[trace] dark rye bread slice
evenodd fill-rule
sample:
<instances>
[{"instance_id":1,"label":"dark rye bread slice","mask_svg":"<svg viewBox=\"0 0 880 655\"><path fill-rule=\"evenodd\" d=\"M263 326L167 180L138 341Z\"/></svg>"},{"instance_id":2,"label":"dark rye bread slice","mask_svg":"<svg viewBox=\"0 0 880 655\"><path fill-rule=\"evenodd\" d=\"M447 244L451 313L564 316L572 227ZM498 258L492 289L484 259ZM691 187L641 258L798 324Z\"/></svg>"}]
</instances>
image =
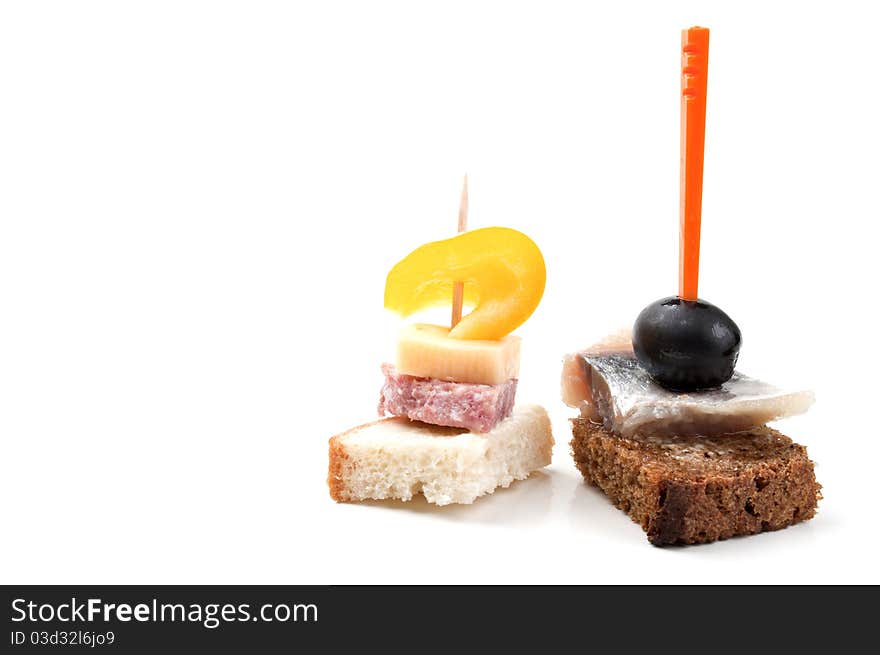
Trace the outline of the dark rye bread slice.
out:
<instances>
[{"instance_id":1,"label":"dark rye bread slice","mask_svg":"<svg viewBox=\"0 0 880 655\"><path fill-rule=\"evenodd\" d=\"M575 462L587 482L597 485L616 506L624 511L647 532L648 540L655 545L704 543L735 536L780 529L814 516L821 493L805 448L771 428L761 427L746 432L709 438L700 436L619 437L584 418L572 419L573 432L572 449Z\"/></svg>"}]
</instances>

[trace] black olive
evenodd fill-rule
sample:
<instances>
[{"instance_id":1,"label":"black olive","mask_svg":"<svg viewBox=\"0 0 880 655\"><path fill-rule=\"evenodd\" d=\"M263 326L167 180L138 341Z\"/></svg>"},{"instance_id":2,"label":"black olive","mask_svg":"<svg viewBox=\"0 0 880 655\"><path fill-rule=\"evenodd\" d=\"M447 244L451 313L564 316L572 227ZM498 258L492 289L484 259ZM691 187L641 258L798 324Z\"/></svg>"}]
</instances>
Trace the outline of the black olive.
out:
<instances>
[{"instance_id":1,"label":"black olive","mask_svg":"<svg viewBox=\"0 0 880 655\"><path fill-rule=\"evenodd\" d=\"M703 300L687 301L677 297L668 297L648 305L637 317L633 331L633 348L639 364L662 386L679 391L690 391L718 387L732 377L742 341L740 330L731 318L719 308Z\"/></svg>"}]
</instances>

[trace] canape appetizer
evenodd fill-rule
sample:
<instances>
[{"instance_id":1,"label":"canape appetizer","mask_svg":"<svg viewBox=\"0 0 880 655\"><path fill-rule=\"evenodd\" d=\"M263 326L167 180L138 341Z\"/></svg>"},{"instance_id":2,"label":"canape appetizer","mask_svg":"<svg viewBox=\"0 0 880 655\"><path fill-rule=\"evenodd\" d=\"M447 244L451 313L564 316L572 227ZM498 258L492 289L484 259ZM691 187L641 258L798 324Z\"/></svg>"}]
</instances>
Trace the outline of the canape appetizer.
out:
<instances>
[{"instance_id":1,"label":"canape appetizer","mask_svg":"<svg viewBox=\"0 0 880 655\"><path fill-rule=\"evenodd\" d=\"M550 463L553 440L547 411L536 405L515 406L520 354L520 337L510 334L534 312L543 294L546 272L541 252L528 236L510 228L490 227L462 233L450 239L422 245L394 266L386 277L385 306L404 317L435 306L453 303L452 327L412 323L403 327L398 338L395 362L381 364L385 381L380 393L379 416L392 415L331 438L328 483L332 499L339 501L396 499L409 500L418 493L434 504L472 503L476 498L524 478ZM468 315L460 317L463 303L474 307ZM466 190L461 205L466 208Z\"/></svg>"},{"instance_id":2,"label":"canape appetizer","mask_svg":"<svg viewBox=\"0 0 880 655\"><path fill-rule=\"evenodd\" d=\"M565 403L580 410L581 416L572 420L574 461L588 483L594 484L646 531L649 541L656 545L697 543L779 529L813 517L821 494L807 450L765 423L803 412L814 402L810 391L787 392L735 371L741 340L740 329L724 311L697 297L708 46L708 29L692 28L682 33L682 184L679 295L652 303L637 316L633 331L564 358L561 392Z\"/></svg>"}]
</instances>

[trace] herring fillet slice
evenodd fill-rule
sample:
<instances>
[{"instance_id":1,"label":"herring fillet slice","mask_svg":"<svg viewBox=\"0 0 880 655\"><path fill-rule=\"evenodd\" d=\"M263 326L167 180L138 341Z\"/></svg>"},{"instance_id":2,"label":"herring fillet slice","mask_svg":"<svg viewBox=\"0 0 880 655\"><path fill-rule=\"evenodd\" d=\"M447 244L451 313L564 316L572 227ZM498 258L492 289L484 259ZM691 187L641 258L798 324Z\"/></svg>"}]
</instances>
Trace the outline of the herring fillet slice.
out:
<instances>
[{"instance_id":1,"label":"herring fillet slice","mask_svg":"<svg viewBox=\"0 0 880 655\"><path fill-rule=\"evenodd\" d=\"M670 391L655 383L639 365L628 343L623 340L566 356L563 366L562 393L564 403L580 410L583 416L622 436L637 434L719 434L743 431L779 419L805 412L815 400L812 391L786 391L769 384L736 372L730 380L717 389L687 393Z\"/></svg>"}]
</instances>

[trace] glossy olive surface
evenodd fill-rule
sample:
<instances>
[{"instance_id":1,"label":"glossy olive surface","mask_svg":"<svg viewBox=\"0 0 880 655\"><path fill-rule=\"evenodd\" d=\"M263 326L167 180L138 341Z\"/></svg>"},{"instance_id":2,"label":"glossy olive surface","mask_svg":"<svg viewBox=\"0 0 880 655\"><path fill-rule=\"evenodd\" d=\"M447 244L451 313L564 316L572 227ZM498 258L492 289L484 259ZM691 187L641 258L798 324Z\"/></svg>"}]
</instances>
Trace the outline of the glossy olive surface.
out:
<instances>
[{"instance_id":1,"label":"glossy olive surface","mask_svg":"<svg viewBox=\"0 0 880 655\"><path fill-rule=\"evenodd\" d=\"M692 391L717 387L731 378L735 368L742 339L738 326L726 313L716 306L703 300L685 301L678 297L667 297L649 305L637 316L633 331L633 346L638 363L662 386L679 391Z\"/></svg>"}]
</instances>

